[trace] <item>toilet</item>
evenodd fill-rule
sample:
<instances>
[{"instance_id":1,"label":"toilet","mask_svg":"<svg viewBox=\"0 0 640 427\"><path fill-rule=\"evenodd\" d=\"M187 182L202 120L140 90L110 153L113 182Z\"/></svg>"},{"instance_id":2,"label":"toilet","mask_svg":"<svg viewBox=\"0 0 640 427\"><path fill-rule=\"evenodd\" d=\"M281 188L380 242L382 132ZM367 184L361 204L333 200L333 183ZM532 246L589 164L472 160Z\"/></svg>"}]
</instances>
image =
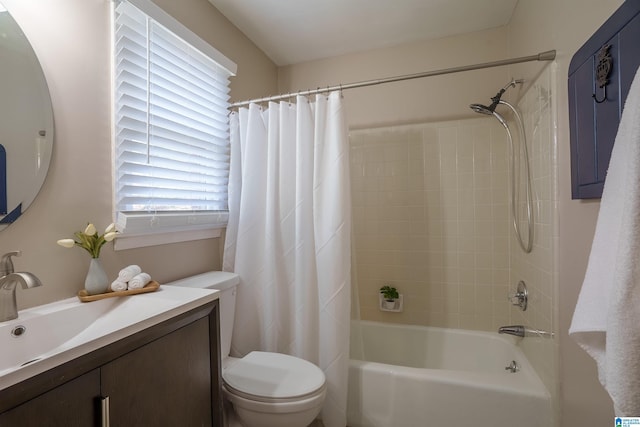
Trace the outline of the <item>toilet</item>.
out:
<instances>
[{"instance_id":1,"label":"toilet","mask_svg":"<svg viewBox=\"0 0 640 427\"><path fill-rule=\"evenodd\" d=\"M229 357L235 311L236 288L239 283L239 275L229 272L213 271L173 282L166 285L213 289L219 290L221 356L222 373L223 383L222 388L225 399L232 404L234 411L244 427L307 427L316 417L322 408L326 394L325 375L316 365L300 358L278 353L254 351L241 358Z\"/></svg>"}]
</instances>

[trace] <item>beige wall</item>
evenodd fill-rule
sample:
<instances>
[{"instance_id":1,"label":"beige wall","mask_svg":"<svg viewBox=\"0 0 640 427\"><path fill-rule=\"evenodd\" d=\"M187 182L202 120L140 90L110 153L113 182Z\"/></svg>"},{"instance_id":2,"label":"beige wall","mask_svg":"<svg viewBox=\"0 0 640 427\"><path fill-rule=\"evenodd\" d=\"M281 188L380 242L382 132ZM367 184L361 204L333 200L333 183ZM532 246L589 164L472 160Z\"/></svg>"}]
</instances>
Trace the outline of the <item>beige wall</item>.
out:
<instances>
[{"instance_id":1,"label":"beige wall","mask_svg":"<svg viewBox=\"0 0 640 427\"><path fill-rule=\"evenodd\" d=\"M279 88L281 93L409 74L502 59L506 56L506 33L504 29L493 29L460 36L407 44L395 47L315 61L279 68ZM473 115L467 106L474 102L486 103L508 80L507 67L490 70L481 70L460 74L454 74L353 89L344 91L347 118L351 129L444 120Z\"/></svg>"},{"instance_id":2,"label":"beige wall","mask_svg":"<svg viewBox=\"0 0 640 427\"><path fill-rule=\"evenodd\" d=\"M610 425L613 418L612 403L598 381L594 362L567 336L567 332L585 271L599 206L598 202L571 201L570 176L567 82L568 65L573 54L591 35L620 5L622 1L601 2L594 0L538 0L519 2L508 28L509 55L519 55L539 50L556 49L558 53L557 103L558 110L559 236L558 306L560 350L560 374L562 427L575 427L586 425L599 426ZM513 73L529 78L538 72L534 66L513 67Z\"/></svg>"},{"instance_id":3,"label":"beige wall","mask_svg":"<svg viewBox=\"0 0 640 427\"><path fill-rule=\"evenodd\" d=\"M43 288L17 291L20 309L72 296L82 287L89 261L89 255L80 249L65 249L55 244L57 239L70 237L90 220L102 229L112 221L110 94L110 0L62 0L58 1L2 0L30 40L42 64L52 97L55 125L55 144L52 162L45 185L33 204L16 223L0 233L0 253L20 248L24 256L15 260L16 270L36 273L44 283ZM164 0L157 3L238 64L238 75L233 79L232 98L241 99L276 92L276 66L205 0L182 0L178 2ZM220 267L220 238L115 252L110 245L104 247L101 257L108 274L113 275L122 267L131 263L139 264L161 283Z\"/></svg>"}]
</instances>

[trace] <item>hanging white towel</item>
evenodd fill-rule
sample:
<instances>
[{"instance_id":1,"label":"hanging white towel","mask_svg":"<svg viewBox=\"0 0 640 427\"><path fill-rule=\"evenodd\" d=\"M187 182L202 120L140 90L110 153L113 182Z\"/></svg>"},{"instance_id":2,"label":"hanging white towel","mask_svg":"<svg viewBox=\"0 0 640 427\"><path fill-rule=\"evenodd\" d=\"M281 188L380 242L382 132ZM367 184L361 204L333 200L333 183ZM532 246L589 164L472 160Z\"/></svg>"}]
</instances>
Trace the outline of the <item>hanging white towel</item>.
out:
<instances>
[{"instance_id":1,"label":"hanging white towel","mask_svg":"<svg viewBox=\"0 0 640 427\"><path fill-rule=\"evenodd\" d=\"M615 141L603 192L599 214L587 270L569 331L573 339L597 362L599 379L614 401L615 416L640 416L640 158L640 73L639 69L630 88Z\"/></svg>"}]
</instances>

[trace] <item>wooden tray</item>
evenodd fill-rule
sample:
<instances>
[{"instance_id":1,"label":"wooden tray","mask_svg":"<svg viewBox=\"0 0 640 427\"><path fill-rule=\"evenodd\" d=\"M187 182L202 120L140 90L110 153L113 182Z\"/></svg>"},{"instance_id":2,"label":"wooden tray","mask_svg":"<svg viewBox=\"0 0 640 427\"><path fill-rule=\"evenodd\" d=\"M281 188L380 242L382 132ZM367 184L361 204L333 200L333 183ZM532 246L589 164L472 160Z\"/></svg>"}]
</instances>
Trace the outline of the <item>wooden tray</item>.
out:
<instances>
[{"instance_id":1,"label":"wooden tray","mask_svg":"<svg viewBox=\"0 0 640 427\"><path fill-rule=\"evenodd\" d=\"M81 302L89 302L99 300L106 298L115 297L126 296L144 293L153 292L159 289L160 285L157 281L151 280L145 287L138 289L124 291L108 292L100 294L89 295L85 289L80 290L77 295Z\"/></svg>"}]
</instances>

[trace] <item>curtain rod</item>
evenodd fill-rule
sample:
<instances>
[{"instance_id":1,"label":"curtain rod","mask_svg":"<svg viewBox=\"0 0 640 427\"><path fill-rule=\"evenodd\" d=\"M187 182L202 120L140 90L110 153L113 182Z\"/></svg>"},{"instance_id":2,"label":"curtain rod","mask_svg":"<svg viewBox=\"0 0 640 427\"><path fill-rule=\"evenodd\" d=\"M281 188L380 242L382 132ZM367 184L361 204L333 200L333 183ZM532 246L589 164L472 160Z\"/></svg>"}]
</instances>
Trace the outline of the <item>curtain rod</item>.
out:
<instances>
[{"instance_id":1,"label":"curtain rod","mask_svg":"<svg viewBox=\"0 0 640 427\"><path fill-rule=\"evenodd\" d=\"M299 95L303 96L334 91L382 84L407 80L461 72L527 62L536 61L553 61L556 56L556 50L550 50L533 55L477 64L449 68L438 70L405 75L338 85L324 88L312 89L291 93L272 96L234 103L230 105L230 108L240 107L248 105L251 103L259 103L282 100L294 97Z\"/></svg>"}]
</instances>

